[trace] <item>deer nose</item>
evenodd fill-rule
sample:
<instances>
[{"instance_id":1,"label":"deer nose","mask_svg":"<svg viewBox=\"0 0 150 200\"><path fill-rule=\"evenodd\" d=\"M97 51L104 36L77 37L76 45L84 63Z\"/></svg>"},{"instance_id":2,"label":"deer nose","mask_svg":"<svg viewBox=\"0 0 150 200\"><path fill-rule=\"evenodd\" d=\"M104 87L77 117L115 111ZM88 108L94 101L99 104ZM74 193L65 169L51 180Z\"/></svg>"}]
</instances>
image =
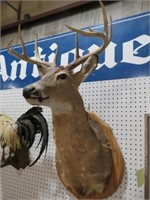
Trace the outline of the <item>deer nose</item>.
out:
<instances>
[{"instance_id":1,"label":"deer nose","mask_svg":"<svg viewBox=\"0 0 150 200\"><path fill-rule=\"evenodd\" d=\"M35 87L25 87L23 90L23 97L27 99L30 98L31 94L31 92L32 94L34 90L35 92Z\"/></svg>"}]
</instances>

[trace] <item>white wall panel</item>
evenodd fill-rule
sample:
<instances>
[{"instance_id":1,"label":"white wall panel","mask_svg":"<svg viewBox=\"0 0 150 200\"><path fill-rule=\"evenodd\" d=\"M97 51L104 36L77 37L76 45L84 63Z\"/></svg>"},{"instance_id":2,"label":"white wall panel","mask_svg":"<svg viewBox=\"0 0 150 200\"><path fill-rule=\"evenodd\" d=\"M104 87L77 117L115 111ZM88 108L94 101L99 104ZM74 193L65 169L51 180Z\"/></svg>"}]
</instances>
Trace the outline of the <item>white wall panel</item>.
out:
<instances>
[{"instance_id":1,"label":"white wall panel","mask_svg":"<svg viewBox=\"0 0 150 200\"><path fill-rule=\"evenodd\" d=\"M122 182L116 193L107 199L114 200L144 200L144 186L140 187L137 186L137 180L136 171L144 167L144 155L145 157L144 146L145 135L144 132L144 117L145 113L150 113L150 77L137 78L107 81L84 83L81 85L80 90L84 100L86 108L94 112L109 124L113 130L114 133L121 148L125 161L125 174ZM0 200L76 200L69 192L68 193L60 181L57 174L55 166L55 146L52 134L52 127L50 109L44 108L44 112L43 113L49 123L49 131L50 135L49 140L48 152L46 157L43 156L33 167L18 171L12 168L11 166L0 169ZM27 104L22 95L22 89L14 89L12 90L4 90L0 91L0 100L1 98L0 110L10 115L15 120L23 113L32 106ZM34 159L38 154L38 149L35 149L38 139L37 137L35 143L31 150L31 157ZM0 157L2 152L0 151Z\"/></svg>"}]
</instances>

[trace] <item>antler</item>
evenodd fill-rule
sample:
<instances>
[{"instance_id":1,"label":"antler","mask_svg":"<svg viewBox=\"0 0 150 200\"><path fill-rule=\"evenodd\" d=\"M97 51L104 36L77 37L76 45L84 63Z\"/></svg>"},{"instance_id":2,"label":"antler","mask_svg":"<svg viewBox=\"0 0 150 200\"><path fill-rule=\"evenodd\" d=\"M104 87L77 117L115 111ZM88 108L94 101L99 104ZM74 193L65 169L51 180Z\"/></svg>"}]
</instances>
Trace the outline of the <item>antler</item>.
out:
<instances>
[{"instance_id":1,"label":"antler","mask_svg":"<svg viewBox=\"0 0 150 200\"><path fill-rule=\"evenodd\" d=\"M79 65L86 61L86 60L90 55L99 54L107 47L110 42L112 38L112 19L110 15L110 33L108 30L108 23L106 11L104 6L102 2L100 1L99 0L102 10L103 14L104 28L104 32L96 32L90 28L89 31L85 31L66 25L69 29L75 32L84 36L93 37L97 37L103 40L103 45L99 47L99 48L94 51L87 54L81 57L79 56L78 39L77 40L78 34L76 37L76 60L75 60L66 67L70 70L71 70L78 66Z\"/></svg>"},{"instance_id":2,"label":"antler","mask_svg":"<svg viewBox=\"0 0 150 200\"><path fill-rule=\"evenodd\" d=\"M107 47L111 40L112 36L112 20L110 15L110 31L108 31L108 23L107 16L105 8L103 4L100 0L100 4L102 9L103 14L104 26L104 31L102 32L95 32L94 30L90 29L87 31L80 30L70 26L66 25L69 29L75 32L76 32L76 59L71 63L67 65L67 69L71 70L78 66L79 65L85 62L90 55L99 54ZM29 62L33 64L37 64L40 68L41 66L44 67L46 70L46 67L51 68L56 66L57 55L58 53L58 49L56 49L56 53L55 56L53 63L51 63L41 60L40 57L38 49L38 40L37 35L36 33L35 42L35 50L36 60L35 58L31 58L27 56L25 47L23 39L21 33L21 29L19 24L18 29L18 36L21 44L22 50L22 54L20 54L16 51L12 49L11 45L12 41L9 42L7 49L10 54L22 60ZM78 34L80 34L84 36L93 37L97 37L103 40L103 45L101 46L96 50L85 55L81 57L79 55L78 38Z\"/></svg>"},{"instance_id":3,"label":"antler","mask_svg":"<svg viewBox=\"0 0 150 200\"><path fill-rule=\"evenodd\" d=\"M26 51L23 39L21 33L21 27L19 23L18 30L18 36L21 44L22 50L22 54L20 54L16 51L12 49L11 45L12 43L12 39L8 44L7 49L10 54L13 55L18 58L22 60L26 61L30 63L39 65L40 67L42 64L42 67L47 67L51 68L56 65L56 62L58 50L57 48L55 58L53 63L51 63L41 60L40 57L38 49L38 38L36 33L35 36L35 52L36 58L37 59L28 57Z\"/></svg>"}]
</instances>

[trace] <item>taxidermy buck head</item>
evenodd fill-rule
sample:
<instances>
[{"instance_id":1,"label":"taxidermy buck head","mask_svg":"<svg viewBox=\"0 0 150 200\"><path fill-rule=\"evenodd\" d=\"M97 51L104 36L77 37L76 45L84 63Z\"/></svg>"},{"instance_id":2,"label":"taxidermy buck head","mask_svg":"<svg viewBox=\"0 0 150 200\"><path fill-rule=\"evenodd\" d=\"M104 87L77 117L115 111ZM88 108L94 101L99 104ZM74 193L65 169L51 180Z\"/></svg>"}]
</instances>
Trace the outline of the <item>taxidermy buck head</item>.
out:
<instances>
[{"instance_id":1,"label":"taxidermy buck head","mask_svg":"<svg viewBox=\"0 0 150 200\"><path fill-rule=\"evenodd\" d=\"M9 43L8 48L8 52L18 58L24 60L33 64L37 64L39 73L42 78L41 80L24 88L23 95L30 104L34 105L39 105L50 106L52 110L60 112L64 109L73 109L70 101L75 100L78 105L78 100L76 101L75 98L79 98L78 87L83 80L86 79L89 74L96 68L98 61L98 57L97 55L101 53L108 45L111 40L112 24L110 24L110 34L108 28L108 24L106 14L104 7L101 2L104 19L104 33L96 32L90 29L88 32L76 29L67 25L66 26L73 31L77 33L76 36L76 57L74 61L66 66L61 66L57 67L56 65L57 53L58 49L57 49L55 58L53 63L46 62L41 60L39 54L38 49L37 36L36 34L35 49L36 55L36 59L30 58L27 56L23 40L21 34L20 25L18 30L19 37L22 47L22 56L13 50L10 46L11 42ZM78 34L89 37L98 37L103 41L103 45L101 46L93 52L87 54L83 56L79 56L78 39ZM81 64L83 64L82 69L78 72L74 74L74 69Z\"/></svg>"},{"instance_id":2,"label":"taxidermy buck head","mask_svg":"<svg viewBox=\"0 0 150 200\"><path fill-rule=\"evenodd\" d=\"M8 52L18 58L33 64L37 64L38 69L41 77L41 80L27 86L23 90L23 95L27 101L29 103L33 105L41 105L50 107L52 111L54 136L56 145L56 167L61 180L70 191L78 197L83 197L97 193L102 193L105 189L112 173L113 161L112 151L110 147L111 141L108 140L105 133L107 128L110 133L111 129L105 125L92 117L90 113L87 113L84 107L82 99L78 91L78 88L82 81L86 79L89 74L96 68L98 61L98 54L105 50L111 40L112 34L112 21L110 16L110 30L108 27L108 22L104 6L100 0L100 4L102 9L104 21L104 32L95 32L94 30L84 31L68 26L67 27L76 33L76 56L74 61L66 66L56 66L57 52L53 63L51 63L41 60L39 55L37 37L36 35L35 46L36 58L34 59L27 56L25 47L21 33L20 26L18 33L22 48L22 55L12 49L10 43L8 46ZM97 37L103 41L103 43L99 48L94 51L82 56L79 55L78 38L78 34L88 37ZM82 64L81 70L77 72L73 70L80 65Z\"/></svg>"}]
</instances>

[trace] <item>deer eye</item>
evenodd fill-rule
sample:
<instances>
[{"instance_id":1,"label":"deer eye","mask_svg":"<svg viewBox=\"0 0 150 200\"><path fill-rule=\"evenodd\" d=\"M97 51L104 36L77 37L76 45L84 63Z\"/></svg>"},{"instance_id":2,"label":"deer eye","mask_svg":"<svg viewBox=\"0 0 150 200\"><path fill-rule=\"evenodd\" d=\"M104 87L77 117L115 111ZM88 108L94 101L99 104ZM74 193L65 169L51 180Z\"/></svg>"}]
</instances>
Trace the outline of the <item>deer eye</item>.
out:
<instances>
[{"instance_id":1,"label":"deer eye","mask_svg":"<svg viewBox=\"0 0 150 200\"><path fill-rule=\"evenodd\" d=\"M61 74L57 76L57 79L64 79L62 80L67 79L67 75L65 74Z\"/></svg>"}]
</instances>

